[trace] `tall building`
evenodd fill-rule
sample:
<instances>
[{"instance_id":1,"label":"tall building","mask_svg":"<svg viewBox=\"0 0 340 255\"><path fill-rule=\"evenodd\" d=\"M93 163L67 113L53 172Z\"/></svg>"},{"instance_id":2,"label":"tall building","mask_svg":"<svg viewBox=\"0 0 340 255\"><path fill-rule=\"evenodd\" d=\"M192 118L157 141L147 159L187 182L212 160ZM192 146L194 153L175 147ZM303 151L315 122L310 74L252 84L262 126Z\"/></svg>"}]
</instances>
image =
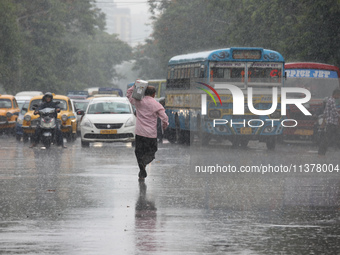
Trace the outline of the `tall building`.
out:
<instances>
[{"instance_id":1,"label":"tall building","mask_svg":"<svg viewBox=\"0 0 340 255\"><path fill-rule=\"evenodd\" d=\"M143 43L146 38L150 36L152 30L151 26L148 26L147 23L150 23L148 14L143 2L139 5L137 1L133 6L133 2L129 8L120 8L111 0L108 3L108 0L101 0L96 3L97 7L101 9L106 15L106 31L110 34L118 34L119 38L120 39L125 42L132 46L135 46L139 43ZM132 6L135 12L131 14Z\"/></svg>"},{"instance_id":2,"label":"tall building","mask_svg":"<svg viewBox=\"0 0 340 255\"><path fill-rule=\"evenodd\" d=\"M119 8L113 3L109 3L111 4L101 2L96 5L105 13L106 17L106 31L110 34L117 34L119 39L128 43L131 44L131 18L130 9L126 8Z\"/></svg>"}]
</instances>

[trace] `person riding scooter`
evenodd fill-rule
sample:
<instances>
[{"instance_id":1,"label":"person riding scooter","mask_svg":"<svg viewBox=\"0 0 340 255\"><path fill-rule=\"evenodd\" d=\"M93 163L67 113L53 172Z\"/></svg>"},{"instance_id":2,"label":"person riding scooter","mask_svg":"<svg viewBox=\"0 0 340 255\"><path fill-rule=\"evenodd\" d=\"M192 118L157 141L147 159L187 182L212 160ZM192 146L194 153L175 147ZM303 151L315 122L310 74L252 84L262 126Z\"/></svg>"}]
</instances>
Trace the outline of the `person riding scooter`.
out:
<instances>
[{"instance_id":1,"label":"person riding scooter","mask_svg":"<svg viewBox=\"0 0 340 255\"><path fill-rule=\"evenodd\" d=\"M42 102L39 107L35 109L34 114L35 115L39 113L39 110L41 110L45 108L55 108L56 110L55 114L55 118L57 118L57 113L60 112L60 107L54 102L53 101L53 94L49 92L46 92L42 99ZM30 147L31 148L36 146L39 142L41 135L41 129L38 125L32 138L32 143ZM66 147L63 142L63 137L59 125L57 125L56 132L56 138L57 146L62 146L63 148L67 148Z\"/></svg>"}]
</instances>

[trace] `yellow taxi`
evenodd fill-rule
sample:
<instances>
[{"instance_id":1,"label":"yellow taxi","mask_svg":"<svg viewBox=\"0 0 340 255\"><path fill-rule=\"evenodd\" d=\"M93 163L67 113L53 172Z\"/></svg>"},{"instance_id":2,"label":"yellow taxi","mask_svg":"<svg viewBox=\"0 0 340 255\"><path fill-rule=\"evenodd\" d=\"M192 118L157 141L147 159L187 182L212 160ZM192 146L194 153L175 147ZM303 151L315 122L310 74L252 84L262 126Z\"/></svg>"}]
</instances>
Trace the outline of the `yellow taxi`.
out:
<instances>
[{"instance_id":1,"label":"yellow taxi","mask_svg":"<svg viewBox=\"0 0 340 255\"><path fill-rule=\"evenodd\" d=\"M60 124L60 128L63 134L63 137L67 139L68 142L76 140L77 134L77 129L76 116L75 109L73 109L73 105L69 97L62 95L53 95L53 102L59 101L59 106L61 110L58 114L58 119ZM42 101L43 95L39 95L41 96L36 96L31 99L28 107L27 112L24 117L24 120L22 125L23 131L23 139L26 140L33 135L37 126L39 122L39 115L34 115L34 108L40 105Z\"/></svg>"},{"instance_id":2,"label":"yellow taxi","mask_svg":"<svg viewBox=\"0 0 340 255\"><path fill-rule=\"evenodd\" d=\"M0 93L0 132L6 132L10 133L15 134L15 129L16 123L20 110L18 106L17 102L14 96L12 95L1 95Z\"/></svg>"}]
</instances>

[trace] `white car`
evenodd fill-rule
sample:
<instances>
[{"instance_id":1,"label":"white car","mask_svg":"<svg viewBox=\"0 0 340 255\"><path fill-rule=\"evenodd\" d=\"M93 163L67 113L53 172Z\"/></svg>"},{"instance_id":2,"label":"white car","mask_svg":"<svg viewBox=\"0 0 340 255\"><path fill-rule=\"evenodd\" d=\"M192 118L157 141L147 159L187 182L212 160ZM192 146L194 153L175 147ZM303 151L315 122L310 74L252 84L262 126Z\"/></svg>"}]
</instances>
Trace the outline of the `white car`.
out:
<instances>
[{"instance_id":1,"label":"white car","mask_svg":"<svg viewBox=\"0 0 340 255\"><path fill-rule=\"evenodd\" d=\"M84 147L88 147L91 142L130 142L134 143L135 139L135 128L136 118L133 112L132 106L126 97L101 97L99 98L95 98L91 100L83 117L80 124L81 134L81 145Z\"/></svg>"}]
</instances>

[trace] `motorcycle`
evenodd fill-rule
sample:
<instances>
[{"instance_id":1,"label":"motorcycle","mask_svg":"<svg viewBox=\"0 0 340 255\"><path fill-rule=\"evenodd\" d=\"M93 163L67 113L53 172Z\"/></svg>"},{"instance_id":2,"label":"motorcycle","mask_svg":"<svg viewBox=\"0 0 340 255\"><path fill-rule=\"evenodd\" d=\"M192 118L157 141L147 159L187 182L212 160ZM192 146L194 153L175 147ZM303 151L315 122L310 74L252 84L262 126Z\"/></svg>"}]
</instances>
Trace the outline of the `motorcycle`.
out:
<instances>
[{"instance_id":1,"label":"motorcycle","mask_svg":"<svg viewBox=\"0 0 340 255\"><path fill-rule=\"evenodd\" d=\"M41 139L44 146L47 150L50 146L52 142L53 144L56 138L57 120L55 116L56 110L55 108L45 108L38 111L39 116L40 114L40 119L39 124L41 131Z\"/></svg>"}]
</instances>

